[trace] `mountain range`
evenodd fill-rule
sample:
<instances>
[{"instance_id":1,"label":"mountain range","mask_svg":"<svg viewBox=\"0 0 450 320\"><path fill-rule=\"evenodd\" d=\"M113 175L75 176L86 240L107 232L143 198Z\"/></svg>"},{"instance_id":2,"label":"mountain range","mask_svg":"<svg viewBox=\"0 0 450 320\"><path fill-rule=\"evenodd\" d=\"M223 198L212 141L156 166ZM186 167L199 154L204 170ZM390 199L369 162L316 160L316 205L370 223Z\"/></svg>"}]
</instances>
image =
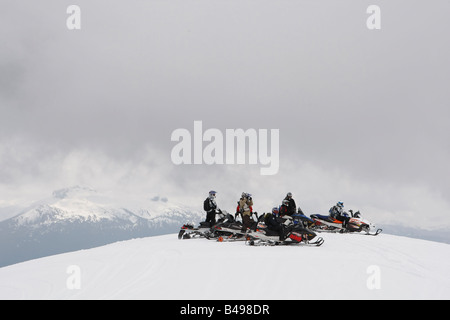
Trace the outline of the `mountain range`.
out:
<instances>
[{"instance_id":1,"label":"mountain range","mask_svg":"<svg viewBox=\"0 0 450 320\"><path fill-rule=\"evenodd\" d=\"M12 205L0 209L0 267L50 255L96 247L119 241L178 232L180 226L187 222L197 224L205 217L201 205L194 207L172 201L168 197L157 194L148 194L144 196L131 194L123 194L119 195L82 186L75 186L56 190L48 197L35 202L25 207ZM450 243L450 233L449 229L435 230L425 230L398 225L381 224L384 233Z\"/></svg>"},{"instance_id":2,"label":"mountain range","mask_svg":"<svg viewBox=\"0 0 450 320\"><path fill-rule=\"evenodd\" d=\"M122 240L165 234L178 231L181 225L187 222L197 223L204 216L200 208L190 208L178 203L170 202L167 197L156 195L150 195L144 198L130 196L119 199L113 195L98 192L92 188L76 186L54 191L51 197L38 201L9 218L0 222L0 267L40 257L72 251L91 248Z\"/></svg>"}]
</instances>

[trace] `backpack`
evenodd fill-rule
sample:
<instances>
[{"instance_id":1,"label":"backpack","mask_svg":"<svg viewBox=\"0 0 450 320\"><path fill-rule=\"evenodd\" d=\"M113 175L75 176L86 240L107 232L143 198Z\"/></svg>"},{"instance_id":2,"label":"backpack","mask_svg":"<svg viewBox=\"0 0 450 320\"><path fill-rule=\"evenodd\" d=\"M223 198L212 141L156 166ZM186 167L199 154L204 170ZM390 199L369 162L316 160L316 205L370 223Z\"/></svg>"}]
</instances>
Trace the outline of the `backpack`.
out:
<instances>
[{"instance_id":1,"label":"backpack","mask_svg":"<svg viewBox=\"0 0 450 320\"><path fill-rule=\"evenodd\" d=\"M208 196L204 202L204 210L208 212L212 210L215 210L217 207L214 202L213 204L211 200Z\"/></svg>"}]
</instances>

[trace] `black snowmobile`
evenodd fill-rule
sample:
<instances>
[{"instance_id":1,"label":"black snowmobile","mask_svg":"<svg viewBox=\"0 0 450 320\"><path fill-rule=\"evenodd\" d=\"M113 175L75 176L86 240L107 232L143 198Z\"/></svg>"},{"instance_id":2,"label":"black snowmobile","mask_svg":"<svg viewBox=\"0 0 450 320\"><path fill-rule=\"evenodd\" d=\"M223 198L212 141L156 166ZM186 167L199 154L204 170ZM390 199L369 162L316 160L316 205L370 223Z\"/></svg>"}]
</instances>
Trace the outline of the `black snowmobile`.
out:
<instances>
[{"instance_id":1,"label":"black snowmobile","mask_svg":"<svg viewBox=\"0 0 450 320\"><path fill-rule=\"evenodd\" d=\"M178 234L178 239L187 239L194 238L205 237L209 236L211 227L211 223L209 222L200 222L199 226L197 227L193 227L195 226L191 223L187 223L182 226L181 229Z\"/></svg>"},{"instance_id":2,"label":"black snowmobile","mask_svg":"<svg viewBox=\"0 0 450 320\"><path fill-rule=\"evenodd\" d=\"M224 241L245 240L246 230L242 230L243 226L241 221L236 220L237 213L234 217L226 211L218 209L217 214L219 218L213 226L208 222L200 222L198 227L196 228L190 223L183 225L178 235L178 239L203 238L213 240ZM256 221L252 229L256 229ZM258 215L256 212L252 214Z\"/></svg>"},{"instance_id":3,"label":"black snowmobile","mask_svg":"<svg viewBox=\"0 0 450 320\"><path fill-rule=\"evenodd\" d=\"M201 221L196 229L192 223L184 224L181 228L178 235L178 239L183 239L198 238L200 237L205 238L209 238L214 237L214 233L212 228L216 225L224 222L227 218L228 213L223 211L219 209L216 213L219 217L214 226L209 222Z\"/></svg>"},{"instance_id":4,"label":"black snowmobile","mask_svg":"<svg viewBox=\"0 0 450 320\"><path fill-rule=\"evenodd\" d=\"M246 244L254 246L269 245L271 246L276 245L289 245L298 244L312 246L320 246L324 243L324 239L320 237L314 241L310 241L316 238L316 233L306 228L300 223L295 224L291 216L283 216L285 217L278 218L282 224L282 235L280 232L269 229L262 221L259 222L256 230L249 233L247 235L250 239L246 241Z\"/></svg>"},{"instance_id":5,"label":"black snowmobile","mask_svg":"<svg viewBox=\"0 0 450 320\"><path fill-rule=\"evenodd\" d=\"M226 212L226 219L218 223L211 228L212 237L211 235L210 239L216 238L218 242L228 241L247 240L248 230L243 230L243 226L242 222L237 220L237 216L241 213L236 213L234 217L230 214ZM257 211L253 213L256 217L257 221L253 222L250 228L250 231L256 229L258 222L258 216Z\"/></svg>"}]
</instances>

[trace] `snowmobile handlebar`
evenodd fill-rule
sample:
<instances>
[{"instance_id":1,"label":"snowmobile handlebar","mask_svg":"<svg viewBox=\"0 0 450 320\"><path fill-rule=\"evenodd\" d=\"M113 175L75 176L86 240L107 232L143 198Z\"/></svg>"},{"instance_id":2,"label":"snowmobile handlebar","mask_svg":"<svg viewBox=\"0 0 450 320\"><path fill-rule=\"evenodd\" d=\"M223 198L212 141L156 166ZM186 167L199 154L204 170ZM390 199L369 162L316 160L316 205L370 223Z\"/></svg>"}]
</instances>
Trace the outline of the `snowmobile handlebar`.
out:
<instances>
[{"instance_id":1,"label":"snowmobile handlebar","mask_svg":"<svg viewBox=\"0 0 450 320\"><path fill-rule=\"evenodd\" d=\"M236 220L237 216L241 215L241 220L242 218L242 212L238 212L240 211L236 212L234 216ZM256 217L257 222L259 219L258 213L256 212L251 212L251 216L254 214Z\"/></svg>"}]
</instances>

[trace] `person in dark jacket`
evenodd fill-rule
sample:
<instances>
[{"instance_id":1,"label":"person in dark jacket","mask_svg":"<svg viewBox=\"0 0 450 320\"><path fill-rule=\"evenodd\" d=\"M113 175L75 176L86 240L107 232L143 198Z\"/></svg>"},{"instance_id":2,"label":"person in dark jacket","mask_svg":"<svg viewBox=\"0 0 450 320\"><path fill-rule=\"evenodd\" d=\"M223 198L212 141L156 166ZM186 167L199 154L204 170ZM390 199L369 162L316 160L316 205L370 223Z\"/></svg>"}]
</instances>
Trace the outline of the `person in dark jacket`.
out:
<instances>
[{"instance_id":1,"label":"person in dark jacket","mask_svg":"<svg viewBox=\"0 0 450 320\"><path fill-rule=\"evenodd\" d=\"M279 221L278 223L277 218L279 210L276 206L272 209L272 213L267 213L265 216L264 221L269 230L280 232L281 231L281 227Z\"/></svg>"},{"instance_id":2,"label":"person in dark jacket","mask_svg":"<svg viewBox=\"0 0 450 320\"><path fill-rule=\"evenodd\" d=\"M285 230L284 226L281 222L277 217L279 213L279 210L277 206L272 209L272 213L267 213L264 218L264 221L268 229L277 232L279 235L279 240L282 241L285 239Z\"/></svg>"},{"instance_id":3,"label":"person in dark jacket","mask_svg":"<svg viewBox=\"0 0 450 320\"><path fill-rule=\"evenodd\" d=\"M280 207L279 212L279 216L282 217L290 214L289 201L285 199L285 200L282 201L282 205Z\"/></svg>"},{"instance_id":4,"label":"person in dark jacket","mask_svg":"<svg viewBox=\"0 0 450 320\"><path fill-rule=\"evenodd\" d=\"M216 191L210 190L208 198L206 198L203 205L206 212L206 218L205 222L209 222L211 226L215 225L216 224L216 220L215 218L217 206L215 198L216 198Z\"/></svg>"},{"instance_id":5,"label":"person in dark jacket","mask_svg":"<svg viewBox=\"0 0 450 320\"><path fill-rule=\"evenodd\" d=\"M290 192L289 191L284 199L285 200L287 200L289 202L288 207L287 215L291 216L295 214L296 214L296 204L292 196L292 193Z\"/></svg>"}]
</instances>

